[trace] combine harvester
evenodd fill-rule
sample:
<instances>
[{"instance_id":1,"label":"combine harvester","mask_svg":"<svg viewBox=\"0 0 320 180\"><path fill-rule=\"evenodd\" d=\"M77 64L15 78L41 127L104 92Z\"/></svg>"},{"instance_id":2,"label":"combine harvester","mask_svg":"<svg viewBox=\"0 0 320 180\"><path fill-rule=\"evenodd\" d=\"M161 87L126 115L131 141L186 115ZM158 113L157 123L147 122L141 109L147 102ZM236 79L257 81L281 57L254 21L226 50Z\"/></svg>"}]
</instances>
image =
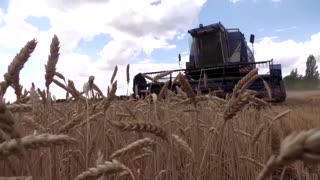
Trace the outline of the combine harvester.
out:
<instances>
[{"instance_id":1,"label":"combine harvester","mask_svg":"<svg viewBox=\"0 0 320 180\"><path fill-rule=\"evenodd\" d=\"M197 28L189 30L188 33L192 36L192 40L189 58L189 62L186 62L186 69L181 69L166 71L139 73L134 77L133 88L134 94L137 89L137 92L140 97L150 93L154 93L158 94L166 81L169 81L169 89L176 92L176 84L171 84L177 74L181 72L187 79L194 91L200 90L204 95L213 91L222 90L221 96L226 98L226 94L231 94L236 83L254 68L265 67L270 69L266 74L259 74L260 77L248 88L257 92L258 93L257 97L262 98L270 102L283 102L286 98L286 92L282 76L281 64L273 64L273 59L266 61L256 62L252 52L248 46L244 36L238 29L227 29L219 22L211 25L203 26L202 24ZM155 77L155 76L165 72L171 72L164 78L155 83L144 77ZM272 97L270 100L267 95L263 80L268 83L272 93ZM250 35L250 41L253 45L254 42L254 35ZM206 84L203 79L204 74L206 74ZM179 64L181 60L181 56L179 53Z\"/></svg>"}]
</instances>

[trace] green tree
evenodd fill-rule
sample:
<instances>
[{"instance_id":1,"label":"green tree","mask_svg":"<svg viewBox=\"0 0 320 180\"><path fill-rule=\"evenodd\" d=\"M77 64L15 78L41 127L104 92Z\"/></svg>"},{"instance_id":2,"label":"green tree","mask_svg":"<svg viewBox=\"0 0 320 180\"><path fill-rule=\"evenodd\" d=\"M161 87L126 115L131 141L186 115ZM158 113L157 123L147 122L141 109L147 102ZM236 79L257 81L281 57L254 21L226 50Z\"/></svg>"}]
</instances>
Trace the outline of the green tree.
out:
<instances>
[{"instance_id":1,"label":"green tree","mask_svg":"<svg viewBox=\"0 0 320 180\"><path fill-rule=\"evenodd\" d=\"M298 72L296 67L295 69L293 69L290 73L289 78L290 76L290 79L294 80L298 80L299 77Z\"/></svg>"},{"instance_id":2,"label":"green tree","mask_svg":"<svg viewBox=\"0 0 320 180\"><path fill-rule=\"evenodd\" d=\"M306 66L305 77L303 77L307 80L318 80L319 78L319 72L317 70L318 66L316 65L317 63L315 58L311 53L307 59L306 64Z\"/></svg>"},{"instance_id":3,"label":"green tree","mask_svg":"<svg viewBox=\"0 0 320 180\"><path fill-rule=\"evenodd\" d=\"M295 89L299 87L299 82L300 84L302 79L303 79L302 75L299 75L298 72L297 68L294 69L293 68L289 75L285 76L284 79L286 87L290 89Z\"/></svg>"}]
</instances>

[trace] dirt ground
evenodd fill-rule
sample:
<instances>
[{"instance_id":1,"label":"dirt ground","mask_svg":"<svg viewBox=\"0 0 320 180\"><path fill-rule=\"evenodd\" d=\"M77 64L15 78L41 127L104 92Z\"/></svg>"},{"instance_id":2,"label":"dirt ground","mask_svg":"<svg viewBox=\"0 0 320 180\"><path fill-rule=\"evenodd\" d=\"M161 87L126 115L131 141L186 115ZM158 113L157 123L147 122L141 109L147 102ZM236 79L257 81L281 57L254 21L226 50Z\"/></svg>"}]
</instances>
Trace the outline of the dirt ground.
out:
<instances>
[{"instance_id":1,"label":"dirt ground","mask_svg":"<svg viewBox=\"0 0 320 180\"><path fill-rule=\"evenodd\" d=\"M307 91L287 91L287 96L289 99L294 98L320 98L320 90L309 90Z\"/></svg>"},{"instance_id":2,"label":"dirt ground","mask_svg":"<svg viewBox=\"0 0 320 180\"><path fill-rule=\"evenodd\" d=\"M313 105L318 106L320 102L320 90L310 90L306 91L287 91L287 98L285 102L283 103L282 104L290 106L300 106L304 104L307 105Z\"/></svg>"}]
</instances>

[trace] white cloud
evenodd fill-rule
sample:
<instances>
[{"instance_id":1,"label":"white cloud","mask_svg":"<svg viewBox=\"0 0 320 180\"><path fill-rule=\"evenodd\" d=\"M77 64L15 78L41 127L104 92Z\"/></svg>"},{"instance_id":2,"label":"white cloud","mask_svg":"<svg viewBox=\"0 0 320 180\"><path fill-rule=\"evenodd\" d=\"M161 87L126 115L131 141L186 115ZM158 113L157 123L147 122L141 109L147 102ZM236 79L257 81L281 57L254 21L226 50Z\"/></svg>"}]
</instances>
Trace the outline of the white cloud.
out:
<instances>
[{"instance_id":1,"label":"white cloud","mask_svg":"<svg viewBox=\"0 0 320 180\"><path fill-rule=\"evenodd\" d=\"M184 38L186 34L187 33L181 33L177 35L177 39L180 40Z\"/></svg>"},{"instance_id":2,"label":"white cloud","mask_svg":"<svg viewBox=\"0 0 320 180\"><path fill-rule=\"evenodd\" d=\"M125 70L127 62L143 52L149 55L156 49L168 49L175 48L175 44L168 43L169 40L182 38L187 30L197 18L205 0L179 0L175 1L163 0L158 5L150 5L156 0L137 0L133 2L122 0L94 0L94 2L73 0L68 5L62 0L55 1L51 0L35 1L11 0L6 14L0 10L0 25L2 20L4 25L0 27L0 57L1 61L0 74L5 74L8 65L23 45L28 41L34 38L38 39L38 45L21 73L21 83L28 89L33 81L39 89L44 89L44 65L47 61L51 39L55 33L61 42L61 55L56 69L67 78L73 80L78 89L82 91L82 85L87 79L90 74L96 77L95 81L105 94L110 81L110 77L116 64L119 68L117 76L118 84L117 94L127 94L127 88ZM305 61L310 53L320 58L320 33L312 35L310 40L303 42L297 42L290 40L279 42L274 41L274 37L265 37L255 44L256 60L261 61L274 58L275 63L282 63L285 76L292 68L297 67L300 73L304 73ZM89 40L102 33L110 35L112 40L106 43L102 49L98 50L101 57L96 59L84 54L76 53L75 50L80 40ZM164 64L156 63L150 58L134 64L130 64L130 77L131 81L136 73L180 68L178 62ZM43 16L49 18L51 27L48 31L41 31L24 20L30 16L39 17ZM53 84L51 89L57 98L64 98L65 92L60 88ZM181 67L184 68L189 54L185 52L182 55ZM10 89L6 95L7 99L14 100L14 91ZM16 50L15 54L1 51L1 47ZM129 86L129 93L133 92L131 82Z\"/></svg>"},{"instance_id":3,"label":"white cloud","mask_svg":"<svg viewBox=\"0 0 320 180\"><path fill-rule=\"evenodd\" d=\"M280 37L278 36L272 36L270 37L263 37L256 40L260 41L265 40L267 38L273 40L274 39L278 39Z\"/></svg>"},{"instance_id":4,"label":"white cloud","mask_svg":"<svg viewBox=\"0 0 320 180\"><path fill-rule=\"evenodd\" d=\"M274 59L274 63L282 63L283 75L288 75L293 68L298 68L298 72L304 76L305 70L305 63L309 55L312 54L316 57L320 57L320 32L311 36L309 40L302 42L297 42L293 40L289 40L278 42L274 41L272 37L266 37L261 40L255 44L255 57L257 61L263 61L267 60ZM319 61L320 59L316 59Z\"/></svg>"},{"instance_id":5,"label":"white cloud","mask_svg":"<svg viewBox=\"0 0 320 180\"><path fill-rule=\"evenodd\" d=\"M3 20L4 16L3 9L1 7L0 9L0 27L3 23L4 19Z\"/></svg>"},{"instance_id":6,"label":"white cloud","mask_svg":"<svg viewBox=\"0 0 320 180\"><path fill-rule=\"evenodd\" d=\"M109 0L76 0L47 0L49 6L51 7L58 8L62 10L69 10L73 8L76 8L82 5L89 5L93 3L98 4L102 4L108 2Z\"/></svg>"},{"instance_id":7,"label":"white cloud","mask_svg":"<svg viewBox=\"0 0 320 180\"><path fill-rule=\"evenodd\" d=\"M206 0L180 0L176 1L164 0L160 2L152 0L137 0L133 2L125 0L104 0L84 1L86 0L68 2L64 0L45 0L41 1L33 0L26 1L20 0L10 0L7 13L0 12L0 24L3 20L3 25L0 29L0 47L17 51L14 53L8 53L0 51L0 55L3 65L7 66L11 61L17 52L24 46L26 42L34 38L39 42L36 49L25 66L21 73L21 82L23 86L29 88L32 81L41 89L44 89L44 65L47 61L51 39L56 33L61 43L61 54L57 67L59 72L65 75L67 79L73 80L77 88L81 90L83 83L87 80L87 76L92 75L96 75L96 82L105 92L115 64L119 66L118 78L120 78L118 84L118 94L126 93L125 73L121 71L129 61L143 51L150 55L156 49L170 49L175 48L175 44L169 44L167 40L182 37L181 33L191 26L193 21L196 19ZM87 55L74 53L80 40L89 40L102 33L108 35L113 39L106 43L105 47L101 49L99 55L102 57L98 59L93 59ZM50 22L50 29L46 31L41 31L36 27L26 22L25 19L31 16L38 17L47 17ZM149 71L154 69L155 64L131 64L131 78L140 71ZM56 97L64 97L64 91L54 85L50 88L54 93ZM165 69L177 66L177 64L158 64L155 66ZM5 98L14 99L13 91L10 88ZM7 68L0 68L0 74L4 74Z\"/></svg>"},{"instance_id":8,"label":"white cloud","mask_svg":"<svg viewBox=\"0 0 320 180\"><path fill-rule=\"evenodd\" d=\"M292 27L282 28L276 29L275 32L282 32L291 30L296 29L298 28L295 26L290 26Z\"/></svg>"},{"instance_id":9,"label":"white cloud","mask_svg":"<svg viewBox=\"0 0 320 180\"><path fill-rule=\"evenodd\" d=\"M241 0L229 0L230 2L235 3L239 2Z\"/></svg>"}]
</instances>

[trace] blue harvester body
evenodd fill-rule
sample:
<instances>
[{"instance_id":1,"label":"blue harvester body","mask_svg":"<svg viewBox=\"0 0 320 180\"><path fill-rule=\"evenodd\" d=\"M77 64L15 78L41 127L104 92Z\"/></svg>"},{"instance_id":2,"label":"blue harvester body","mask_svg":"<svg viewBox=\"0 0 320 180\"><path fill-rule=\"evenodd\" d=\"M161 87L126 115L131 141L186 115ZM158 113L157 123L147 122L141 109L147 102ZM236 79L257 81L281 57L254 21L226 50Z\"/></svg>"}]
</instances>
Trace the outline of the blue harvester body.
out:
<instances>
[{"instance_id":1,"label":"blue harvester body","mask_svg":"<svg viewBox=\"0 0 320 180\"><path fill-rule=\"evenodd\" d=\"M192 36L192 41L189 54L189 60L186 64L186 69L169 70L172 72L162 79L157 83L149 81L140 73L134 77L133 87L133 91L141 96L147 93L154 93L158 94L166 81L170 81L168 88L173 91L176 91L176 85L172 84L175 77L178 73L183 73L193 89L202 91L202 93L207 93L218 90L224 91L218 95L225 97L226 94L232 93L233 89L237 82L252 70L252 69L262 67L267 67L268 72L264 74L259 74L260 77L248 88L258 92L258 98L264 98L268 101L277 102L283 102L286 98L286 92L282 76L282 71L281 64L273 64L273 60L259 62L255 62L255 59L251 50L248 46L244 36L238 29L226 29L220 22L205 26L201 25L197 28L192 29L187 32ZM263 80L268 83L272 93L272 97L270 100L267 96L267 92ZM158 71L156 72L147 72L142 74L152 77L167 71ZM254 36L252 35L250 41L253 43ZM206 79L204 82L204 74L206 74Z\"/></svg>"}]
</instances>

